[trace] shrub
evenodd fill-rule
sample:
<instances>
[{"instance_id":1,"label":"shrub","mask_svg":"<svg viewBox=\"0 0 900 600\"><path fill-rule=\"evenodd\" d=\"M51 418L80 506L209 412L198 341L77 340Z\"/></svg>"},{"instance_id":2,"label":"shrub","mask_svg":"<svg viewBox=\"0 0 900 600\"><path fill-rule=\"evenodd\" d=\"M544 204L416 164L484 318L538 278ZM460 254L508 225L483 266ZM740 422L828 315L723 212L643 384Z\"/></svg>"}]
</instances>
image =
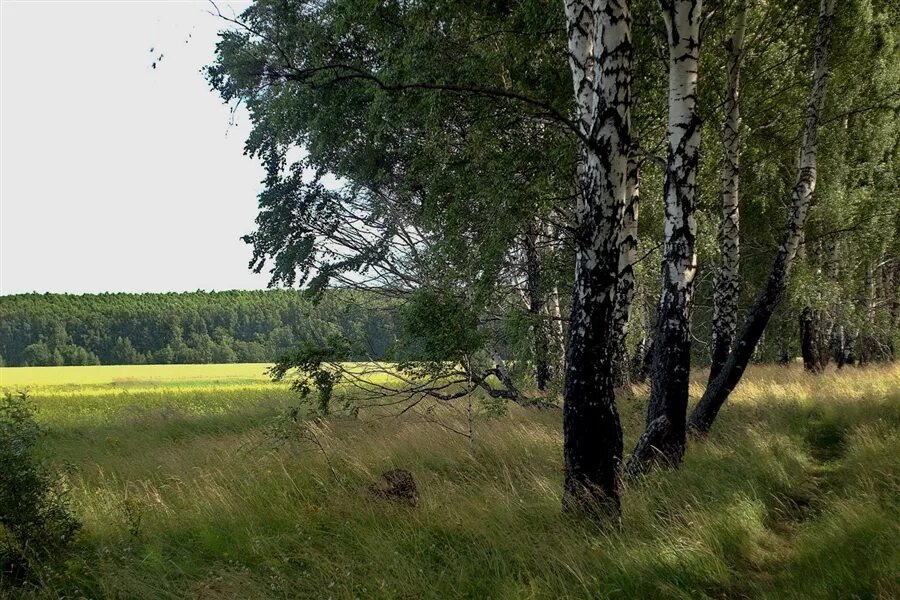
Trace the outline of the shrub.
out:
<instances>
[{"instance_id":1,"label":"shrub","mask_svg":"<svg viewBox=\"0 0 900 600\"><path fill-rule=\"evenodd\" d=\"M33 559L44 559L57 555L69 545L80 525L70 513L66 489L61 480L44 466L36 456L37 445L42 432L35 420L26 392L13 393L6 390L0 400L0 580L20 580L24 578Z\"/></svg>"}]
</instances>

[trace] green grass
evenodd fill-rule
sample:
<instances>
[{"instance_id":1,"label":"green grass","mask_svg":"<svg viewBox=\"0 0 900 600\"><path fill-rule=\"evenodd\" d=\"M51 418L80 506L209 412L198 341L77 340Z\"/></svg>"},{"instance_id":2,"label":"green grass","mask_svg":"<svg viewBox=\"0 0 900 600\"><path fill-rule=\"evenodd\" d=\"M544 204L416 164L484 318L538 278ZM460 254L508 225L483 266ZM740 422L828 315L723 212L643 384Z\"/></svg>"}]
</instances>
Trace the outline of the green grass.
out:
<instances>
[{"instance_id":1,"label":"green grass","mask_svg":"<svg viewBox=\"0 0 900 600\"><path fill-rule=\"evenodd\" d=\"M65 471L76 514L85 523L77 549L64 566L42 572L44 588L16 593L36 597L183 598L900 598L900 365L807 377L798 368L756 367L750 370L708 440L691 444L682 471L657 472L624 487L622 526L605 530L561 513L561 427L558 413L517 409L502 417L477 417L474 444L442 427L408 415L398 419L332 419L309 427L317 445L299 439L280 445L265 433L272 418L296 400L286 388L252 375L265 366L208 365L192 367L123 367L87 374L74 369L47 371L3 369L2 386L32 384L39 419L47 429L46 456ZM420 506L412 510L369 499L365 486L382 471L395 466L413 471L420 488ZM620 402L628 449L641 431L647 389L637 388ZM454 413L440 418L453 426Z\"/></svg>"}]
</instances>

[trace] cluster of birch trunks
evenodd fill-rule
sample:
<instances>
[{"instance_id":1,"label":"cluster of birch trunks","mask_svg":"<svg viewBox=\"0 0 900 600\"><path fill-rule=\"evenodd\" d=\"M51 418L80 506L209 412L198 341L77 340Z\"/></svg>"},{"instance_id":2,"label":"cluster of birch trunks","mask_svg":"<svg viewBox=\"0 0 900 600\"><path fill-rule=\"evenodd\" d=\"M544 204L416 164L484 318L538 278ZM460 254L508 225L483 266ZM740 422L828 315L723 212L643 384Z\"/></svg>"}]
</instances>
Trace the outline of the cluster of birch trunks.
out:
<instances>
[{"instance_id":1,"label":"cluster of birch trunks","mask_svg":"<svg viewBox=\"0 0 900 600\"><path fill-rule=\"evenodd\" d=\"M817 143L828 75L828 55L836 0L822 0L815 38L809 91L795 183L791 191L789 213L770 275L742 325L737 324L739 243L740 73L748 6L741 5L728 43L721 199L721 263L715 284L712 365L705 393L690 415L687 410L691 341L690 329L696 270L696 210L701 121L696 104L703 0L659 0L667 35L668 64L667 151L664 168L665 231L661 291L650 366L650 391L645 430L627 463L623 465L622 435L614 395L622 359L616 354L626 336L634 287L635 229L640 142L631 132L633 48L632 17L627 0L596 1L565 0L569 53L581 145L576 233L576 279L566 356L564 399L565 505L602 507L615 513L619 506L619 482L623 471L636 476L657 463L676 468L682 462L689 431L699 436L707 432L742 375L784 291L803 233L816 183Z\"/></svg>"}]
</instances>

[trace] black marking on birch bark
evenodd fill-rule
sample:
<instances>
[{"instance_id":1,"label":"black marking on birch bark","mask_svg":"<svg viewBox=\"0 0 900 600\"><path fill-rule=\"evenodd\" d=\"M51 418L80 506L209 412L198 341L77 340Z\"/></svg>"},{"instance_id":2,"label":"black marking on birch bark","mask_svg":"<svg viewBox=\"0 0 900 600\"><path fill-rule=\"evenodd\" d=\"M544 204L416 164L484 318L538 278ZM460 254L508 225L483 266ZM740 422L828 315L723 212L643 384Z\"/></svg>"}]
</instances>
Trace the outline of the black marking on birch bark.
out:
<instances>
[{"instance_id":1,"label":"black marking on birch bark","mask_svg":"<svg viewBox=\"0 0 900 600\"><path fill-rule=\"evenodd\" d=\"M644 469L657 462L672 466L681 465L685 444L691 340L690 327L693 299L693 281L696 268L694 216L701 122L696 105L697 65L701 0L673 0L662 5L669 41L669 99L668 150L664 184L666 228L662 270L662 288L654 344L654 359L651 374L651 392L647 414L647 432L633 452L632 463Z\"/></svg>"},{"instance_id":2,"label":"black marking on birch bark","mask_svg":"<svg viewBox=\"0 0 900 600\"><path fill-rule=\"evenodd\" d=\"M566 359L563 420L565 477L563 502L566 508L617 513L619 509L618 485L622 453L622 434L615 403L612 366L616 334L612 327L618 275L618 242L625 188L625 163L631 142L628 114L630 105L631 21L627 1L598 0L593 5L590 41L583 38L586 27L573 27L573 21L582 22L588 3L568 0L566 6L570 50L584 52L590 43L592 73L585 72L589 60L570 61L580 122L587 125L578 174L580 191L575 223L576 269ZM592 82L590 106L586 106L577 83L588 76Z\"/></svg>"}]
</instances>

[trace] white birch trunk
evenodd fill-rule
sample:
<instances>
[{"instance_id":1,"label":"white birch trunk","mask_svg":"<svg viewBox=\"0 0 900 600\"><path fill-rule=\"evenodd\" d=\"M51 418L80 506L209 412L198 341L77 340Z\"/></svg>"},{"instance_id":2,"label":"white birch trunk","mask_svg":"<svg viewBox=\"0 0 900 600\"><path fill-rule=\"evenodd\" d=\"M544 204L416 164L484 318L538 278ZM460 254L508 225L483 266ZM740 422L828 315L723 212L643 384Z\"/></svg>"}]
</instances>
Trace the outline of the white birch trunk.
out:
<instances>
[{"instance_id":1,"label":"white birch trunk","mask_svg":"<svg viewBox=\"0 0 900 600\"><path fill-rule=\"evenodd\" d=\"M635 264L637 260L638 222L640 197L639 178L639 165L635 157L630 157L627 164L626 185L626 196L621 231L619 237L619 254L616 308L614 319L614 325L618 339L617 353L615 359L615 386L624 388L630 384L630 368L628 357L626 339L629 329L631 310L636 288Z\"/></svg>"},{"instance_id":2,"label":"white birch trunk","mask_svg":"<svg viewBox=\"0 0 900 600\"><path fill-rule=\"evenodd\" d=\"M696 182L699 158L701 120L697 108L697 90L702 0L662 0L660 4L668 35L669 56L668 119L668 152L664 186L665 204L665 237L662 274L663 278L654 348L654 361L651 376L651 393L647 416L647 430L635 449L628 470L632 473L641 472L658 460L672 466L679 466L682 460L685 444L691 342L690 329L696 261L695 245L696 233L695 209L696 201Z\"/></svg>"},{"instance_id":3,"label":"white birch trunk","mask_svg":"<svg viewBox=\"0 0 900 600\"><path fill-rule=\"evenodd\" d=\"M583 140L580 165L574 236L576 267L567 351L564 393L564 452L565 472L564 505L568 508L603 508L615 513L619 510L618 487L622 448L621 429L615 403L612 366L616 342L612 324L615 307L618 264L618 241L626 190L625 178L630 142L629 112L632 49L631 36L631 17L627 0L565 0L569 56L577 115Z\"/></svg>"},{"instance_id":4,"label":"white birch trunk","mask_svg":"<svg viewBox=\"0 0 900 600\"><path fill-rule=\"evenodd\" d=\"M744 1L740 7L733 34L726 44L727 60L727 80L725 102L725 118L723 128L723 143L724 157L721 188L722 216L720 235L722 262L715 281L712 332L712 362L708 380L713 380L723 366L734 340L737 323L737 308L740 289L739 278L740 249L739 244L740 221L739 216L739 166L741 138L740 133L740 72L747 13L747 5Z\"/></svg>"},{"instance_id":5,"label":"white birch trunk","mask_svg":"<svg viewBox=\"0 0 900 600\"><path fill-rule=\"evenodd\" d=\"M559 289L555 280L550 289L547 305L548 318L551 324L552 341L551 352L553 367L553 379L558 377L565 371L565 330L561 310ZM563 250L562 229L547 221L544 232L548 245L552 250L553 263L556 263L556 259Z\"/></svg>"}]
</instances>

